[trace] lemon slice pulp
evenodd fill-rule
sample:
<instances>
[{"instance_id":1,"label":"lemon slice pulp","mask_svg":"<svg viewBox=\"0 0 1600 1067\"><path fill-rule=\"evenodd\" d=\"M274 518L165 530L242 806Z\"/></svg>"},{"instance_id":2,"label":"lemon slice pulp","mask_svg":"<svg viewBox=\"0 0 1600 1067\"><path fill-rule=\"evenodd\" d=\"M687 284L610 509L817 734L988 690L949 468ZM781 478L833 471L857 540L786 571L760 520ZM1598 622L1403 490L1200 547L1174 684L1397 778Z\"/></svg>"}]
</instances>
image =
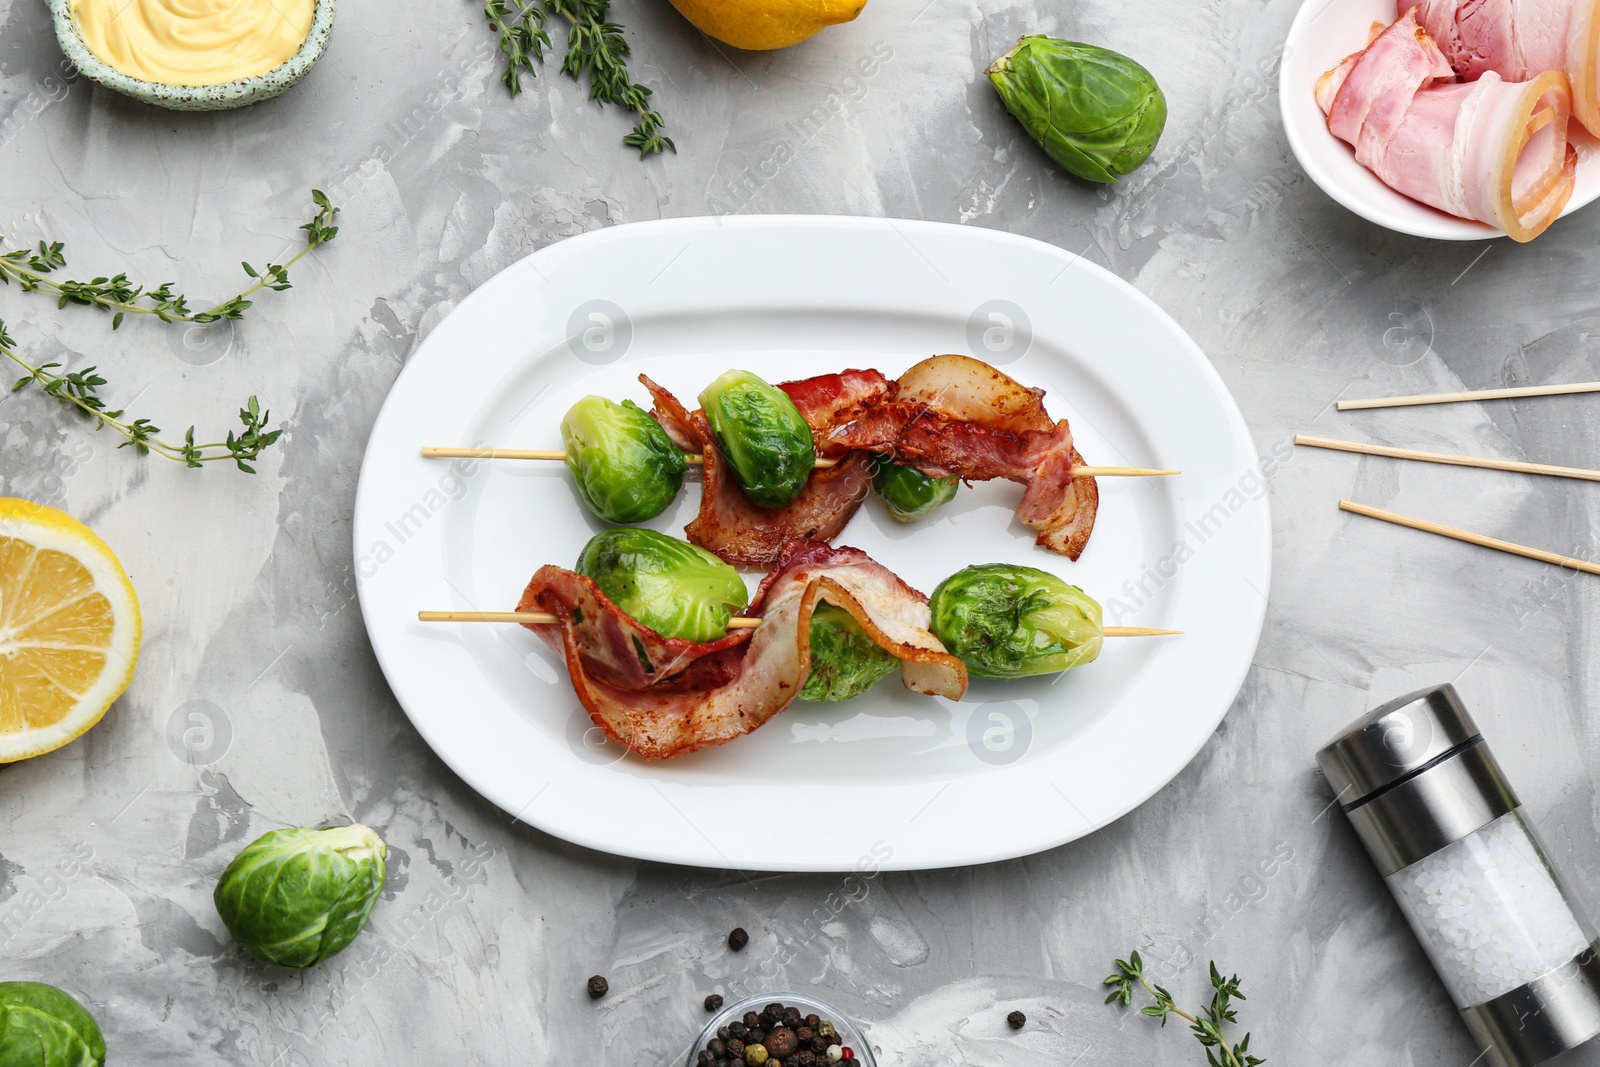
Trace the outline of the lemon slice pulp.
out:
<instances>
[{"instance_id":1,"label":"lemon slice pulp","mask_svg":"<svg viewBox=\"0 0 1600 1067\"><path fill-rule=\"evenodd\" d=\"M50 752L77 738L98 722L132 679L139 649L141 623L136 596L130 581L110 548L88 528L60 510L14 498L0 498L0 764Z\"/></svg>"}]
</instances>

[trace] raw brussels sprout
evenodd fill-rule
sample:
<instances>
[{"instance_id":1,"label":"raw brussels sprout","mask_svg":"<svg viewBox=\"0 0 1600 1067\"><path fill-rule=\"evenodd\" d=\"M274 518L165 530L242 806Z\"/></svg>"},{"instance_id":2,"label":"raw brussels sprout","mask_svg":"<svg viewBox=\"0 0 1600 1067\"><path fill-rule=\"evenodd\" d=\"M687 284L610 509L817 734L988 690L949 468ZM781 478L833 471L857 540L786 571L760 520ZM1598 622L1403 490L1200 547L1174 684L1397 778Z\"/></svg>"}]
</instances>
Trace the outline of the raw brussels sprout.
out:
<instances>
[{"instance_id":1,"label":"raw brussels sprout","mask_svg":"<svg viewBox=\"0 0 1600 1067\"><path fill-rule=\"evenodd\" d=\"M0 1067L102 1067L106 1057L106 1045L95 1020L79 1002L63 991L42 983L13 981L0 983Z\"/></svg>"},{"instance_id":2,"label":"raw brussels sprout","mask_svg":"<svg viewBox=\"0 0 1600 1067\"><path fill-rule=\"evenodd\" d=\"M301 969L323 961L345 949L362 930L385 882L387 847L377 834L367 826L357 824L316 829L288 828L268 832L241 851L223 873L214 892L214 902L225 925L248 953L261 961Z\"/></svg>"},{"instance_id":3,"label":"raw brussels sprout","mask_svg":"<svg viewBox=\"0 0 1600 1067\"><path fill-rule=\"evenodd\" d=\"M950 652L963 660L973 675L1008 678L1060 672L1096 659L1103 641L1101 606L1080 589L1045 571L1025 566L993 564L966 568L942 582L931 597L931 629Z\"/></svg>"},{"instance_id":4,"label":"raw brussels sprout","mask_svg":"<svg viewBox=\"0 0 1600 1067\"><path fill-rule=\"evenodd\" d=\"M698 398L717 444L745 495L758 506L774 508L787 506L804 487L815 464L815 444L812 432L792 400L786 394L747 371L732 370L718 378L699 394Z\"/></svg>"},{"instance_id":5,"label":"raw brussels sprout","mask_svg":"<svg viewBox=\"0 0 1600 1067\"><path fill-rule=\"evenodd\" d=\"M1130 58L1101 47L1027 34L985 71L1006 107L1054 160L1076 176L1092 182L1113 182L1141 165L1152 152L1164 128L1167 112L1164 96L1150 72Z\"/></svg>"},{"instance_id":6,"label":"raw brussels sprout","mask_svg":"<svg viewBox=\"0 0 1600 1067\"><path fill-rule=\"evenodd\" d=\"M954 499L961 481L957 477L937 478L928 475L913 467L896 463L886 457L876 457L873 463L873 484L894 519L901 522L911 522L924 518L941 505Z\"/></svg>"},{"instance_id":7,"label":"raw brussels sprout","mask_svg":"<svg viewBox=\"0 0 1600 1067\"><path fill-rule=\"evenodd\" d=\"M566 452L566 463L587 506L599 517L614 524L643 522L661 513L678 495L686 468L685 457L654 418L631 401L615 402L603 397L590 395L575 403L563 419L559 429Z\"/></svg>"},{"instance_id":8,"label":"raw brussels sprout","mask_svg":"<svg viewBox=\"0 0 1600 1067\"><path fill-rule=\"evenodd\" d=\"M577 561L576 572L592 579L623 612L661 635L701 642L717 640L726 634L729 619L747 606L748 594L744 581L736 570L711 553L689 543L649 529L614 529L601 532L588 542Z\"/></svg>"},{"instance_id":9,"label":"raw brussels sprout","mask_svg":"<svg viewBox=\"0 0 1600 1067\"><path fill-rule=\"evenodd\" d=\"M822 601L815 607L810 626L811 671L799 694L801 700L835 702L851 699L873 687L899 665L898 659L871 639L848 611Z\"/></svg>"}]
</instances>

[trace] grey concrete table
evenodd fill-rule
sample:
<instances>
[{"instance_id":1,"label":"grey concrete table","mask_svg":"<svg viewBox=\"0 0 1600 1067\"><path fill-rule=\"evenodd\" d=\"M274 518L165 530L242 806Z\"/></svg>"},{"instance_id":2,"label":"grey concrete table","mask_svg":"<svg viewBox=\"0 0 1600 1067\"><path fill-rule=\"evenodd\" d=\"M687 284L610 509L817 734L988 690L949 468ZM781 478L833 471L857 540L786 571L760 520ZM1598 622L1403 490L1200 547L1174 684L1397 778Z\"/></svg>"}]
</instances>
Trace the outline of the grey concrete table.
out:
<instances>
[{"instance_id":1,"label":"grey concrete table","mask_svg":"<svg viewBox=\"0 0 1600 1067\"><path fill-rule=\"evenodd\" d=\"M813 986L870 1024L886 1064L1199 1064L1202 1052L1184 1032L1101 1006L1098 984L1113 957L1138 947L1185 1003L1203 999L1207 958L1244 977L1253 1046L1275 1064L1469 1064L1476 1050L1313 767L1313 749L1375 701L1421 685L1454 679L1590 907L1600 866L1595 787L1600 582L1337 512L1340 495L1552 549L1593 556L1600 495L1578 483L1287 449L1295 431L1597 468L1596 401L1582 397L1338 415L1335 397L1600 378L1594 256L1600 210L1563 221L1533 245L1428 243L1374 229L1325 198L1291 160L1277 117L1276 60L1295 0L996 2L874 0L857 22L778 55L729 54L696 35L660 0L616 3L680 153L640 164L618 143L627 123L550 70L510 101L476 4L344 2L330 51L306 82L279 100L231 115L178 115L149 110L65 75L42 3L0 1L0 228L17 245L62 238L82 274L118 271L204 295L232 293L239 262L284 256L316 185L341 204L341 237L295 270L295 289L263 298L239 327L186 332L139 320L112 334L102 315L3 290L0 312L23 349L105 372L113 395L166 426L224 427L251 392L291 428L254 477L136 457L28 390L0 403L0 492L61 503L115 544L141 593L147 629L138 679L102 725L66 750L0 771L0 978L38 978L77 990L100 1016L118 1063L337 1064L667 1063L686 1046L706 991ZM1078 250L1153 296L1198 340L1236 395L1264 455L1287 457L1270 481L1277 555L1267 628L1241 697L1199 758L1152 801L1104 831L1044 855L982 868L880 876L862 899L839 907L840 876L744 876L617 860L514 825L444 768L408 724L375 666L354 601L350 521L358 463L374 415L409 352L464 295L519 257L577 232L631 221L723 211L882 214L1003 228ZM269 827L349 818L377 826L392 845L391 882L364 939L334 963L305 973L271 972L241 957L209 903L214 878L239 847ZM1065 180L1002 111L979 71L1025 31L1089 39L1140 57L1166 87L1172 119L1153 163L1112 189ZM582 985L601 971L613 993L592 1004ZM735 924L753 935L740 956L721 944ZM1004 1025L1014 1007L1031 1019L1019 1034Z\"/></svg>"}]
</instances>

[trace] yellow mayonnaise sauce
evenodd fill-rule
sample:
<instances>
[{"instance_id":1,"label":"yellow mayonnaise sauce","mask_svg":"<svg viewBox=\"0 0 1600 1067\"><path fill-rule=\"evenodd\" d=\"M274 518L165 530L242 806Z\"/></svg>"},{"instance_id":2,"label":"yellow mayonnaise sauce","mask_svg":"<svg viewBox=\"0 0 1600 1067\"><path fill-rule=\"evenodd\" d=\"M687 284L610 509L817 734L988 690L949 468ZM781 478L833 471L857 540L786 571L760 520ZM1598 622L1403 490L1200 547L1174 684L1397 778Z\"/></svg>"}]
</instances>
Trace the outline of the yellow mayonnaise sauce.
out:
<instances>
[{"instance_id":1,"label":"yellow mayonnaise sauce","mask_svg":"<svg viewBox=\"0 0 1600 1067\"><path fill-rule=\"evenodd\" d=\"M142 80L180 86L213 85L266 73L293 57L310 33L316 0L73 0L72 12L88 50L117 71Z\"/></svg>"}]
</instances>

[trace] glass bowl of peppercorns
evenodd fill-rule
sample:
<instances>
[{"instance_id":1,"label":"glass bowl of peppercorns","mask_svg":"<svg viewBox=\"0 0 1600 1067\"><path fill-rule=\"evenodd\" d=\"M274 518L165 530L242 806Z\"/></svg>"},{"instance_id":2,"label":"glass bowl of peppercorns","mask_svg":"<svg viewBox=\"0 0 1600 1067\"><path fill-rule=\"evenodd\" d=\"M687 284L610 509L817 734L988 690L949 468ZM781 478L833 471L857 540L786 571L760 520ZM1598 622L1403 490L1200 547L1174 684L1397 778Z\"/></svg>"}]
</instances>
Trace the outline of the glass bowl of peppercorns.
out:
<instances>
[{"instance_id":1,"label":"glass bowl of peppercorns","mask_svg":"<svg viewBox=\"0 0 1600 1067\"><path fill-rule=\"evenodd\" d=\"M862 1031L836 1009L812 997L790 991L750 997L725 1005L707 1024L690 1049L686 1067L877 1067L873 1051Z\"/></svg>"}]
</instances>

